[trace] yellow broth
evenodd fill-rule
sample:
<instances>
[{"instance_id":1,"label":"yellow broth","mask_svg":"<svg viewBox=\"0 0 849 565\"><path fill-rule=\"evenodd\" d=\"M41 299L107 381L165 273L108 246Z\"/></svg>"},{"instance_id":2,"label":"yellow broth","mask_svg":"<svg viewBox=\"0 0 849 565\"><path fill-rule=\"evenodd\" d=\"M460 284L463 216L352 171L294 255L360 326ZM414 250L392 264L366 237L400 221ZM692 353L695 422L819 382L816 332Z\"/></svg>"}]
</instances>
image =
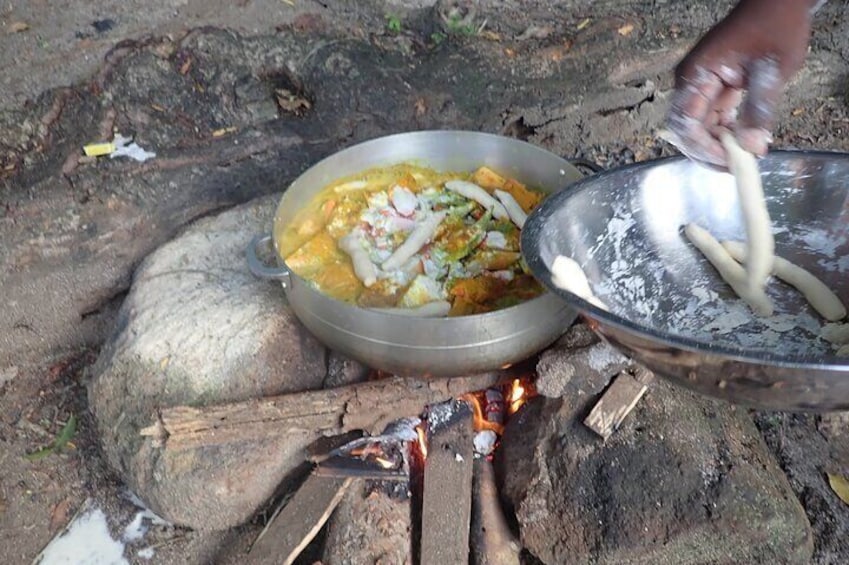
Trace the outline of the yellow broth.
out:
<instances>
[{"instance_id":1,"label":"yellow broth","mask_svg":"<svg viewBox=\"0 0 849 565\"><path fill-rule=\"evenodd\" d=\"M388 167L374 168L334 181L317 193L289 224L275 227L274 237L278 252L292 271L310 282L318 290L334 298L363 307L417 307L438 299L451 303L450 316L482 313L514 305L540 295L544 288L526 272L519 251L519 228L509 220L493 218L481 204L447 190L444 184L450 180L471 181L492 195L496 189L509 193L527 214L543 200L544 194L484 167L472 172L443 172L411 164L399 164ZM381 275L368 289L358 278L351 258L339 245L340 240L355 230L372 262L378 266L405 241L412 228L421 224L421 217L439 212L447 214L425 246L399 270ZM394 204L396 196L406 203L416 202L415 213L404 216ZM394 232L396 223L404 228Z\"/></svg>"}]
</instances>

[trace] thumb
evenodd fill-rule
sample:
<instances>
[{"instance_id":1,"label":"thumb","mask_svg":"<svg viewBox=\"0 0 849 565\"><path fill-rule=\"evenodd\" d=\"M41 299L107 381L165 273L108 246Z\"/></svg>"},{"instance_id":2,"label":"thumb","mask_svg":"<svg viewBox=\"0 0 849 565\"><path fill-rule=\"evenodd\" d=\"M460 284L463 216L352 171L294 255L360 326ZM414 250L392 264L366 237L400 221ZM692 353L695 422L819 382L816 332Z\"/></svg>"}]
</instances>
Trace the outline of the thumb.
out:
<instances>
[{"instance_id":1,"label":"thumb","mask_svg":"<svg viewBox=\"0 0 849 565\"><path fill-rule=\"evenodd\" d=\"M762 58L755 61L748 66L747 85L747 93L740 110L736 134L741 146L748 151L758 155L764 155L771 140L770 130L774 123L776 109L782 96L785 83L777 61L771 58Z\"/></svg>"}]
</instances>

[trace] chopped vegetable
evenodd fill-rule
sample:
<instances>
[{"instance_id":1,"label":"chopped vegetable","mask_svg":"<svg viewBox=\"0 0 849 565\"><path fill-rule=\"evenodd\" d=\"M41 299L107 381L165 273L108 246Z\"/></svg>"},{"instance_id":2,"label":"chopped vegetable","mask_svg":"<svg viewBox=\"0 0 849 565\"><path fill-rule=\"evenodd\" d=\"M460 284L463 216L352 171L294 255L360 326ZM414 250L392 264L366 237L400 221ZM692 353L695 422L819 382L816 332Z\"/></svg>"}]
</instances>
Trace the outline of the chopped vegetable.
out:
<instances>
[{"instance_id":1,"label":"chopped vegetable","mask_svg":"<svg viewBox=\"0 0 849 565\"><path fill-rule=\"evenodd\" d=\"M523 228L527 217L521 207L511 194L500 190L495 190L495 197L499 200L506 210L511 220L521 229Z\"/></svg>"},{"instance_id":2,"label":"chopped vegetable","mask_svg":"<svg viewBox=\"0 0 849 565\"><path fill-rule=\"evenodd\" d=\"M402 297L398 304L400 307L409 308L419 307L431 302L439 301L444 299L444 292L440 284L427 276L419 275L414 280Z\"/></svg>"},{"instance_id":3,"label":"chopped vegetable","mask_svg":"<svg viewBox=\"0 0 849 565\"><path fill-rule=\"evenodd\" d=\"M358 297L357 302L360 306L369 308L392 307L396 306L406 287L399 285L389 279L379 279L375 284L370 287L365 289Z\"/></svg>"},{"instance_id":4,"label":"chopped vegetable","mask_svg":"<svg viewBox=\"0 0 849 565\"><path fill-rule=\"evenodd\" d=\"M371 169L332 182L295 216L294 221L275 232L277 247L289 268L331 297L371 309L420 317L455 316L478 314L518 304L544 292L540 284L528 274L519 250L520 227L525 216L544 196L484 166L473 173L441 172L408 164L387 167Z\"/></svg>"},{"instance_id":5,"label":"chopped vegetable","mask_svg":"<svg viewBox=\"0 0 849 565\"><path fill-rule=\"evenodd\" d=\"M516 180L503 177L499 175L487 167L480 167L473 175L471 180L488 191L493 192L497 189L507 192L513 197L527 214L536 207L542 200L544 194L537 192L528 190L526 186Z\"/></svg>"},{"instance_id":6,"label":"chopped vegetable","mask_svg":"<svg viewBox=\"0 0 849 565\"><path fill-rule=\"evenodd\" d=\"M364 289L362 284L355 274L353 269L350 263L341 261L324 266L313 278L313 282L321 291L335 299L350 302L356 301L360 296Z\"/></svg>"},{"instance_id":7,"label":"chopped vegetable","mask_svg":"<svg viewBox=\"0 0 849 565\"><path fill-rule=\"evenodd\" d=\"M517 263L521 257L520 253L511 251L506 251L495 249L481 249L472 256L469 264L474 265L482 270L497 271L501 271L509 268Z\"/></svg>"},{"instance_id":8,"label":"chopped vegetable","mask_svg":"<svg viewBox=\"0 0 849 565\"><path fill-rule=\"evenodd\" d=\"M337 247L337 243L328 232L321 232L306 243L285 259L286 265L291 271L300 276L308 279L317 275L324 266L338 262L341 255Z\"/></svg>"},{"instance_id":9,"label":"chopped vegetable","mask_svg":"<svg viewBox=\"0 0 849 565\"><path fill-rule=\"evenodd\" d=\"M445 183L446 188L463 196L477 202L490 211L495 218L500 219L510 218L504 206L483 189L473 183L465 181L456 180Z\"/></svg>"},{"instance_id":10,"label":"chopped vegetable","mask_svg":"<svg viewBox=\"0 0 849 565\"><path fill-rule=\"evenodd\" d=\"M359 230L355 230L339 240L339 247L351 257L354 272L359 280L367 287L373 286L377 279L377 270L364 246L362 234Z\"/></svg>"},{"instance_id":11,"label":"chopped vegetable","mask_svg":"<svg viewBox=\"0 0 849 565\"><path fill-rule=\"evenodd\" d=\"M400 267L408 260L416 254L431 238L445 217L446 212L437 212L420 223L410 234L406 239L385 262L381 266L383 270L388 271L394 270Z\"/></svg>"},{"instance_id":12,"label":"chopped vegetable","mask_svg":"<svg viewBox=\"0 0 849 565\"><path fill-rule=\"evenodd\" d=\"M503 189L507 179L498 174L490 168L483 166L476 170L471 179L475 183L481 187L491 192L495 189Z\"/></svg>"},{"instance_id":13,"label":"chopped vegetable","mask_svg":"<svg viewBox=\"0 0 849 565\"><path fill-rule=\"evenodd\" d=\"M460 261L473 252L485 239L491 218L488 212L473 224L445 230L435 238L437 249L430 254L439 265L446 265Z\"/></svg>"},{"instance_id":14,"label":"chopped vegetable","mask_svg":"<svg viewBox=\"0 0 849 565\"><path fill-rule=\"evenodd\" d=\"M541 193L528 190L524 185L509 178L503 187L504 191L512 195L526 213L530 213L542 201L543 197Z\"/></svg>"}]
</instances>

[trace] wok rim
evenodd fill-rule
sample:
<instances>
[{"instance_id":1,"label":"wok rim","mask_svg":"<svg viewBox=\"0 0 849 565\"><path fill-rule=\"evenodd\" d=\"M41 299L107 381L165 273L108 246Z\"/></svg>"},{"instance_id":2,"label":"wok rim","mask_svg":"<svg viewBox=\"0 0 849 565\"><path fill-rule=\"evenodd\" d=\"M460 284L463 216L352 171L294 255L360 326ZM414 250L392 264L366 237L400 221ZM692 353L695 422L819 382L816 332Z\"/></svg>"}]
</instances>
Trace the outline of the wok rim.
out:
<instances>
[{"instance_id":1,"label":"wok rim","mask_svg":"<svg viewBox=\"0 0 849 565\"><path fill-rule=\"evenodd\" d=\"M782 369L809 370L813 369L844 373L849 371L849 359L830 355L807 356L766 354L761 352L747 353L744 349L724 346L717 346L692 338L673 334L647 325L639 324L619 315L602 309L568 291L559 288L551 283L551 270L545 265L540 252L539 240L532 240L530 234L542 230L526 228L542 223L553 211L564 207L562 201L567 200L601 179L653 168L673 162L688 161L687 156L675 155L652 160L629 164L600 172L580 179L569 186L567 190L562 190L545 199L528 217L520 238L522 252L534 276L551 292L557 295L575 309L600 323L641 338L691 353L721 356L727 361L734 361L751 365L763 365ZM849 152L842 151L781 149L770 151L764 159L800 156L835 158L849 161Z\"/></svg>"}]
</instances>

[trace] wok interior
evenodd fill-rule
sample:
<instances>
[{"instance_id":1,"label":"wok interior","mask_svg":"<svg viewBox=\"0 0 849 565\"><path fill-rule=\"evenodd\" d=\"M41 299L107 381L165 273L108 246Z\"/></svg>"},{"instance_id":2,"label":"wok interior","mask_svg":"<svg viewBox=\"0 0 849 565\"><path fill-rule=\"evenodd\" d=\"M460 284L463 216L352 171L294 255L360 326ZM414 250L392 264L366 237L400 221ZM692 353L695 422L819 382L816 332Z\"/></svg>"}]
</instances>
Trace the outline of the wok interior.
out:
<instances>
[{"instance_id":1,"label":"wok interior","mask_svg":"<svg viewBox=\"0 0 849 565\"><path fill-rule=\"evenodd\" d=\"M527 225L523 243L532 242L525 250L536 273L551 288L548 266L558 254L570 256L583 266L594 292L607 304L613 314L660 338L684 338L697 347L726 349L738 354L792 360L831 355L832 346L817 336L824 321L812 310L799 292L772 277L767 290L775 305L776 316L758 319L719 277L711 265L683 236L682 226L693 221L710 231L717 239L745 240L745 231L732 175L713 171L680 157L615 170L586 180L545 202ZM759 162L776 241L776 254L809 270L826 283L845 303L849 300L849 242L846 235L849 218L849 155L795 152L775 152Z\"/></svg>"}]
</instances>

